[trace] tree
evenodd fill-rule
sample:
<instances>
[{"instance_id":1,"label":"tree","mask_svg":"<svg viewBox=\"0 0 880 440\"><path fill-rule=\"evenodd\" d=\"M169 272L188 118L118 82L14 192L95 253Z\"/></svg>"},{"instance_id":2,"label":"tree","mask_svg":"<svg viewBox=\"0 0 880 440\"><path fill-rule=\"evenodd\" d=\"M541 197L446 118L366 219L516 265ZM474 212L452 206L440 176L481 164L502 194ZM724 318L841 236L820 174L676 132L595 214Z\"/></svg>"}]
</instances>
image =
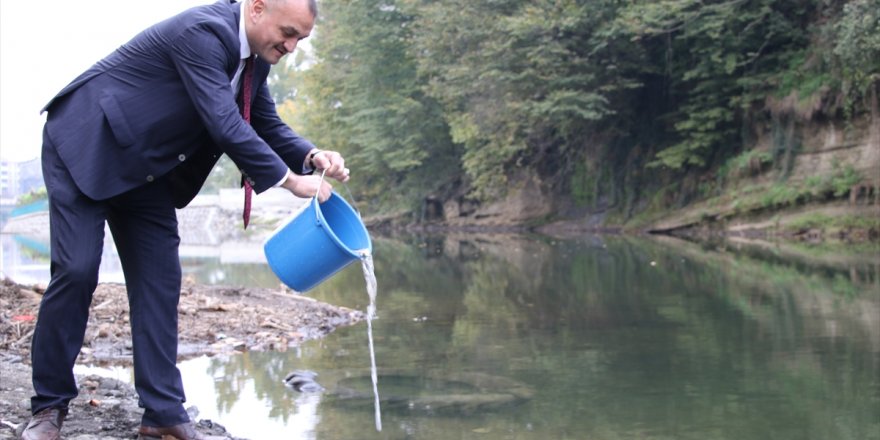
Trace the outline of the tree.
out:
<instances>
[{"instance_id":1,"label":"tree","mask_svg":"<svg viewBox=\"0 0 880 440\"><path fill-rule=\"evenodd\" d=\"M877 84L880 83L880 0L854 0L844 5L841 19L836 22L834 31L836 39L833 50L833 54L838 57L841 80L841 92L847 99L847 111L852 114L854 106L865 108L865 104L858 105L861 100L873 92L875 101Z\"/></svg>"},{"instance_id":2,"label":"tree","mask_svg":"<svg viewBox=\"0 0 880 440\"><path fill-rule=\"evenodd\" d=\"M335 148L345 153L353 171L353 180L364 195L377 199L412 202L441 187L459 174L457 152L448 135L448 129L438 104L423 92L423 85L408 50L412 32L412 17L392 2L374 0L370 1L335 1L322 4L322 16L317 27L316 54L319 61L315 67L305 72L310 132L320 145Z\"/></svg>"},{"instance_id":3,"label":"tree","mask_svg":"<svg viewBox=\"0 0 880 440\"><path fill-rule=\"evenodd\" d=\"M458 0L445 2L413 1L410 6L419 10L414 47L421 73L429 78L428 93L443 103L454 141L464 146L463 167L472 182L475 195L487 198L504 191L508 172L520 166L548 160L547 153L564 157L557 163L565 163L564 155L575 155L583 145L579 140L601 120L616 113L611 99L619 92L637 86L633 80L617 69L618 56L624 53L597 40L596 30L614 13L616 1L537 1L503 0L476 2Z\"/></svg>"},{"instance_id":4,"label":"tree","mask_svg":"<svg viewBox=\"0 0 880 440\"><path fill-rule=\"evenodd\" d=\"M721 150L738 148L743 112L751 111L754 104L780 88L781 74L789 68L800 68L791 65L793 59L803 59L803 50L809 45L808 34L802 31L814 8L813 1L739 0L706 1L690 0L636 1L622 12L620 20L628 25L636 38L645 40L646 47L652 48L650 59L666 65L669 93L675 103L668 116L676 138L670 146L659 153L652 166L665 166L674 169L690 166L702 167Z\"/></svg>"},{"instance_id":5,"label":"tree","mask_svg":"<svg viewBox=\"0 0 880 440\"><path fill-rule=\"evenodd\" d=\"M304 124L304 132L321 146L345 152L352 165L357 191L373 199L409 204L429 194L466 192L483 200L497 199L510 185L509 176L531 173L580 201L619 200L624 218L638 209L640 198L667 184L683 203L690 199L685 182L736 155L750 141L749 134L761 126L774 126L782 135L773 160L788 163L798 147L792 127L821 113L832 117L864 111L878 81L880 50L877 0L500 0L435 2L428 0L325 0L315 36L316 63L289 86L297 105L285 106L287 114Z\"/></svg>"}]
</instances>

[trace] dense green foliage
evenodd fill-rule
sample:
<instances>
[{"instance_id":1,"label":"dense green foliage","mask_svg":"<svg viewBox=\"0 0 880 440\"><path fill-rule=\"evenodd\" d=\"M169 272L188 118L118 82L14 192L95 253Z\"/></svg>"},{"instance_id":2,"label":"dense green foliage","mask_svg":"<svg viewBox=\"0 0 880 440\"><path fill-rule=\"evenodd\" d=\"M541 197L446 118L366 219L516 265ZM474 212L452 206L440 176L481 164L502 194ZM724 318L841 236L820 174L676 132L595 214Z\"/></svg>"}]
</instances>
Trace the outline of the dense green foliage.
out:
<instances>
[{"instance_id":1,"label":"dense green foliage","mask_svg":"<svg viewBox=\"0 0 880 440\"><path fill-rule=\"evenodd\" d=\"M818 117L850 119L867 111L880 79L880 0L499 0L470 1L386 0L323 0L314 39L316 63L288 79L288 71L274 78L283 116L320 146L345 152L354 173L355 191L372 200L414 212L424 196L495 198L509 187L509 178L523 171L538 175L579 204L612 206L626 218L633 213L636 199L648 199L653 192L686 174L720 166L725 173L747 173L751 164L771 164L784 171L798 145L788 135L790 126ZM758 153L743 152L757 123L779 128L778 151Z\"/></svg>"},{"instance_id":2,"label":"dense green foliage","mask_svg":"<svg viewBox=\"0 0 880 440\"><path fill-rule=\"evenodd\" d=\"M437 188L457 177L456 165L461 152L452 142L440 107L434 98L427 95L416 71L416 61L408 51L412 35L413 17L393 7L384 7L381 2L367 1L363 2L322 2L322 17L314 43L320 60L302 76L306 112L299 107L292 113L300 119L293 124L305 126L304 132L322 148L339 150L344 153L354 173L352 184L358 192L375 200L394 200L415 198L426 189Z\"/></svg>"}]
</instances>

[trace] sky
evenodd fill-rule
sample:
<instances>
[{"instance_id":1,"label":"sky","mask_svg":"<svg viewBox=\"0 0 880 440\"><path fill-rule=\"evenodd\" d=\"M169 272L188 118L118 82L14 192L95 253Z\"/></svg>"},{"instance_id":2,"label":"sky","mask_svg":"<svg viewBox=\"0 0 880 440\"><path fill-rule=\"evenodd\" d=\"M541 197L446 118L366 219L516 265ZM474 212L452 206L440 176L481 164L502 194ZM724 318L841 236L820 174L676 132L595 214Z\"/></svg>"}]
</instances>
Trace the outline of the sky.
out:
<instances>
[{"instance_id":1,"label":"sky","mask_svg":"<svg viewBox=\"0 0 880 440\"><path fill-rule=\"evenodd\" d=\"M115 0L91 0L80 2L65 0L13 1L3 0L0 4L0 160L23 161L39 157L45 115L39 114L41 108L59 91L81 73L146 27L193 6L212 3L214 0L153 0L146 2L135 2Z\"/></svg>"}]
</instances>

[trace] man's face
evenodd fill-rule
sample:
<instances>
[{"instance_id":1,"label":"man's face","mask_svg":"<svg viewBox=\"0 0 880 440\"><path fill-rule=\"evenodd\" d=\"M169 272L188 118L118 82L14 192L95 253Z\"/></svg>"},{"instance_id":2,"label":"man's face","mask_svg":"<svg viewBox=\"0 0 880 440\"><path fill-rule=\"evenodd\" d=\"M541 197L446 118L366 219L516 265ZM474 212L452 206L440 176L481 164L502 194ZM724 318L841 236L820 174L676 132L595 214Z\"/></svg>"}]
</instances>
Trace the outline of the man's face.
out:
<instances>
[{"instance_id":1,"label":"man's face","mask_svg":"<svg viewBox=\"0 0 880 440\"><path fill-rule=\"evenodd\" d=\"M293 52L298 42L309 35L314 25L314 18L308 8L308 0L253 0L245 7L246 19L246 33L252 52L267 62L274 65L286 54Z\"/></svg>"}]
</instances>

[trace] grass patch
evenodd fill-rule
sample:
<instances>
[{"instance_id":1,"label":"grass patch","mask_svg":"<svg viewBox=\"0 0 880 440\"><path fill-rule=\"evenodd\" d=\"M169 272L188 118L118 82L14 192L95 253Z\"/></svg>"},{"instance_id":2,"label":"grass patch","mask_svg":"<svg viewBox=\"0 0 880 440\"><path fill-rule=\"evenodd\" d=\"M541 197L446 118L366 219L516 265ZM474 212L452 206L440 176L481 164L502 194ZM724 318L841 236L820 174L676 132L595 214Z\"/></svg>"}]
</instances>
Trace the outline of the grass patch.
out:
<instances>
[{"instance_id":1,"label":"grass patch","mask_svg":"<svg viewBox=\"0 0 880 440\"><path fill-rule=\"evenodd\" d=\"M785 229L790 230L819 229L823 230L836 229L850 229L875 230L880 229L880 219L873 217L849 215L837 216L831 216L819 213L812 213L800 216L789 222L785 225Z\"/></svg>"},{"instance_id":2,"label":"grass patch","mask_svg":"<svg viewBox=\"0 0 880 440\"><path fill-rule=\"evenodd\" d=\"M752 176L757 175L765 171L773 161L773 156L770 152L753 149L744 152L730 159L721 166L718 174L726 179Z\"/></svg>"},{"instance_id":3,"label":"grass patch","mask_svg":"<svg viewBox=\"0 0 880 440\"><path fill-rule=\"evenodd\" d=\"M800 182L778 182L771 184L751 185L729 191L715 198L706 200L706 206L727 206L735 214L742 214L771 209L780 209L805 204L811 202L824 202L848 197L851 187L862 180L860 174L850 165L842 165L834 162L833 170L830 174L822 176L812 176Z\"/></svg>"}]
</instances>

